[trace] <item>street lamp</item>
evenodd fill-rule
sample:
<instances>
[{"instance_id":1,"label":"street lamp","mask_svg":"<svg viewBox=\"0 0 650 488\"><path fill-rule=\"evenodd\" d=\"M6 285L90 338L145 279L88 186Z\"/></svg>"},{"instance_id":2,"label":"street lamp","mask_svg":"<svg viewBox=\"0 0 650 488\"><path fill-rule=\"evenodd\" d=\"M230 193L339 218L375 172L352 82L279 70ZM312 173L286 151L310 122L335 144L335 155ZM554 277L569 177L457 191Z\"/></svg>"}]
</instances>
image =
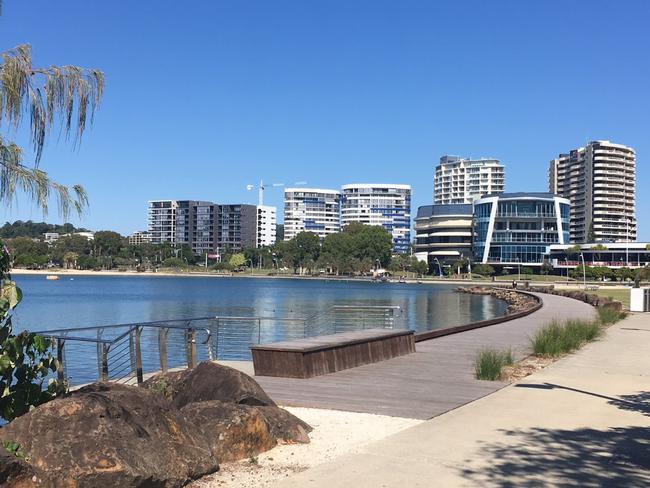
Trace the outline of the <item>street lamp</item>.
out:
<instances>
[{"instance_id":1,"label":"street lamp","mask_svg":"<svg viewBox=\"0 0 650 488\"><path fill-rule=\"evenodd\" d=\"M582 261L583 271L583 286L586 291L586 267L583 253L581 250L580 255Z\"/></svg>"},{"instance_id":2,"label":"street lamp","mask_svg":"<svg viewBox=\"0 0 650 488\"><path fill-rule=\"evenodd\" d=\"M439 276L442 277L443 277L443 274L440 262L437 257L434 257L434 261L438 264L439 270Z\"/></svg>"}]
</instances>

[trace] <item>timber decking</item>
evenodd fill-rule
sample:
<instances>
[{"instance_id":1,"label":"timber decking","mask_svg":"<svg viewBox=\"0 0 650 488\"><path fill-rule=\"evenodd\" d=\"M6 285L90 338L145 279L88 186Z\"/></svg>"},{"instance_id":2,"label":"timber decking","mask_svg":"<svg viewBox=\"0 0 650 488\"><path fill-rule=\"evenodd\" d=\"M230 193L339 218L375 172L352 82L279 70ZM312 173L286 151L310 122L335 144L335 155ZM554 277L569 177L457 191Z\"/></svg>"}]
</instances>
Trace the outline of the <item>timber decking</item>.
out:
<instances>
[{"instance_id":1,"label":"timber decking","mask_svg":"<svg viewBox=\"0 0 650 488\"><path fill-rule=\"evenodd\" d=\"M308 378L335 372L385 360L415 352L414 332L410 330L366 329L367 330L349 332L299 339L298 340L257 345L251 347L255 370L255 374L263 376L298 378Z\"/></svg>"},{"instance_id":2,"label":"timber decking","mask_svg":"<svg viewBox=\"0 0 650 488\"><path fill-rule=\"evenodd\" d=\"M529 354L529 338L538 329L553 319L594 317L595 309L585 303L561 296L537 294L545 305L539 310L527 316L503 323L417 343L417 353L309 379L296 379L259 376L255 378L270 396L281 405L333 409L423 419L431 418L500 389L506 384L500 382L480 381L474 378L474 360L477 351L486 347L511 348L517 359Z\"/></svg>"}]
</instances>

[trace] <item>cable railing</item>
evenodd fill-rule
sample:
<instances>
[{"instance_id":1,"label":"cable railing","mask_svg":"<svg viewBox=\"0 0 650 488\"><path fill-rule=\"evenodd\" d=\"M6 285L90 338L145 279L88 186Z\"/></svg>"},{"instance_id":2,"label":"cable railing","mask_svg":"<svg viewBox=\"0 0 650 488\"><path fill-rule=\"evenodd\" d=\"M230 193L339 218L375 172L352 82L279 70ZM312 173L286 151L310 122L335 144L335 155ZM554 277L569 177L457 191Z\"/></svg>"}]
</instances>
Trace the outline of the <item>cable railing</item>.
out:
<instances>
[{"instance_id":1,"label":"cable railing","mask_svg":"<svg viewBox=\"0 0 650 488\"><path fill-rule=\"evenodd\" d=\"M406 328L405 317L400 306L366 305L335 305L326 310L304 317L237 315L218 315L214 316L50 330L38 332L52 341L59 364L57 380L73 386L99 380L142 384L147 374L181 368L191 368L205 360L251 360L250 345L280 341L288 341L303 338L371 328Z\"/></svg>"}]
</instances>

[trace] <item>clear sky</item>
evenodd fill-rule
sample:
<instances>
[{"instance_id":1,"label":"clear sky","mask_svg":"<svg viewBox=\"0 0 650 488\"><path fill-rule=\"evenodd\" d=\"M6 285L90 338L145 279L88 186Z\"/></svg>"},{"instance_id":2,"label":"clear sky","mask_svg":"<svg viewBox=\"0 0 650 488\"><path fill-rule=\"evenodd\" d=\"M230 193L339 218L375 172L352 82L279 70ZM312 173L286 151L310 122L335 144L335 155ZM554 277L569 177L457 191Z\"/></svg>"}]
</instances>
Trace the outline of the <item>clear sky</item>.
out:
<instances>
[{"instance_id":1,"label":"clear sky","mask_svg":"<svg viewBox=\"0 0 650 488\"><path fill-rule=\"evenodd\" d=\"M506 166L506 191L546 191L549 159L594 139L605 139L635 147L638 159L638 212L641 240L650 240L650 120L650 28L650 1L418 1L348 0L172 1L4 0L0 29L0 46L3 50L25 42L32 44L36 65L73 64L105 70L107 92L94 124L77 150L51 136L41 165L62 183L82 183L90 194L91 208L78 224L97 230L114 229L126 234L146 228L146 201L152 199L204 199L219 202L255 202L258 195L245 187L263 178L266 183L307 181L310 186L333 188L352 182L410 183L414 190L414 207L432 203L433 168L442 154L498 157ZM41 212L21 199L0 218L42 220ZM268 189L266 202L282 208L282 190ZM62 221L53 211L47 221Z\"/></svg>"}]
</instances>

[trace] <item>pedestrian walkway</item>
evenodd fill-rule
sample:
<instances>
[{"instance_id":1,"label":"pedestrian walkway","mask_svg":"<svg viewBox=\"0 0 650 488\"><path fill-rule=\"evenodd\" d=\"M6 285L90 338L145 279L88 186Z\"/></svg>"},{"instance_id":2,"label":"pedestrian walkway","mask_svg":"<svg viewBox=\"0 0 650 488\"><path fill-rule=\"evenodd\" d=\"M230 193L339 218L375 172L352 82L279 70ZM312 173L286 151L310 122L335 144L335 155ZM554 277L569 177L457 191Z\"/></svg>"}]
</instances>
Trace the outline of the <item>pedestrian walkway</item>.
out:
<instances>
[{"instance_id":1,"label":"pedestrian walkway","mask_svg":"<svg viewBox=\"0 0 650 488\"><path fill-rule=\"evenodd\" d=\"M537 294L544 301L544 306L539 310L527 316L491 326L417 343L416 353L309 379L280 378L259 376L255 378L273 399L282 405L331 409L421 419L428 419L458 407L502 388L506 384L499 382L478 381L474 377L474 361L477 351L486 347L511 348L518 359L529 354L530 337L540 328L553 319L588 318L596 315L593 307L573 299L555 295Z\"/></svg>"},{"instance_id":2,"label":"pedestrian walkway","mask_svg":"<svg viewBox=\"0 0 650 488\"><path fill-rule=\"evenodd\" d=\"M283 488L297 487L332 488L341 487L370 488L506 486L590 486L633 487L650 486L650 344L650 315L636 314L611 327L604 338L528 377L493 394L362 448L361 453L348 455L290 477L277 485Z\"/></svg>"}]
</instances>

